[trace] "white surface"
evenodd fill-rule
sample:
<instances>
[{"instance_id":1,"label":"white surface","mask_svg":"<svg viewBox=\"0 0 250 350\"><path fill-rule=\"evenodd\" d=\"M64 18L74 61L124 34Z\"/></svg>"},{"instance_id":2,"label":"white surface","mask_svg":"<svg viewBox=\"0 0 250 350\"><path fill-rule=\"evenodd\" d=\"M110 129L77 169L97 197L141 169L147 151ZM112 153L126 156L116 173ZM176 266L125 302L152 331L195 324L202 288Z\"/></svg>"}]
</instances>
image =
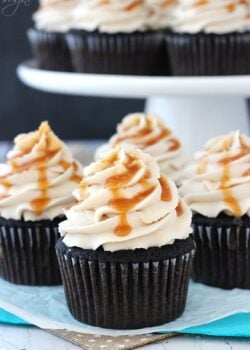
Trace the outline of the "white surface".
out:
<instances>
[{"instance_id":1,"label":"white surface","mask_svg":"<svg viewBox=\"0 0 250 350\"><path fill-rule=\"evenodd\" d=\"M250 312L250 294L248 290L232 289L234 290L225 290L206 286L198 283L190 282L188 299L185 310L182 316L175 321L164 325L148 328L133 330L110 330L86 325L79 322L74 319L69 312L64 295L63 287L39 287L17 286L0 279L0 307L7 311L16 315L32 324L44 329L48 328L53 329L64 329L81 333L111 335L110 336L142 334L157 332L172 332L186 329L193 326L205 324L240 312ZM214 305L221 306L215 308Z\"/></svg>"},{"instance_id":2,"label":"white surface","mask_svg":"<svg viewBox=\"0 0 250 350\"><path fill-rule=\"evenodd\" d=\"M0 326L0 350L80 350L81 348L39 329L28 327ZM185 336L187 335L171 338L160 343L141 347L140 350L216 350L244 350L250 348L250 340L246 339L220 338L216 338L196 336ZM111 350L110 346L107 350Z\"/></svg>"},{"instance_id":3,"label":"white surface","mask_svg":"<svg viewBox=\"0 0 250 350\"><path fill-rule=\"evenodd\" d=\"M158 77L136 76L114 75L104 75L47 71L36 68L34 61L30 60L19 65L17 69L17 73L22 82L31 87L49 92L80 95L104 96L138 98L145 98L155 96L214 96L219 95L223 96L228 95L245 97L250 96L250 76L205 77Z\"/></svg>"},{"instance_id":4,"label":"white surface","mask_svg":"<svg viewBox=\"0 0 250 350\"><path fill-rule=\"evenodd\" d=\"M178 136L190 154L202 149L203 145L211 138L219 135L228 133L234 130L240 130L242 133L249 134L249 120L247 102L245 98L228 96L206 97L172 97L156 98L158 97L149 98L146 103L146 111L158 113L166 121L167 125L173 129L175 134Z\"/></svg>"}]
</instances>

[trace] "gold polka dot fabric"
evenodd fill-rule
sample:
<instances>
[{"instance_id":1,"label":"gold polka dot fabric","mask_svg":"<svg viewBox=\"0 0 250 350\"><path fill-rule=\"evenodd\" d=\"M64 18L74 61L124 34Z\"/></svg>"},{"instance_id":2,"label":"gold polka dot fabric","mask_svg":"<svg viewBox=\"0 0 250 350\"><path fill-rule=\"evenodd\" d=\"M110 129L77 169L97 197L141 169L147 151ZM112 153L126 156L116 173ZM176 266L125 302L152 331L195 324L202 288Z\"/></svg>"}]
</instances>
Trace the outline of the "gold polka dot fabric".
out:
<instances>
[{"instance_id":1,"label":"gold polka dot fabric","mask_svg":"<svg viewBox=\"0 0 250 350\"><path fill-rule=\"evenodd\" d=\"M71 342L76 345L80 346L82 349L91 350L126 350L135 349L142 346L158 342L171 337L175 336L175 334L160 335L152 334L141 335L131 336L120 336L116 337L97 335L84 334L80 333L72 332L64 330L46 330L49 332L66 340Z\"/></svg>"}]
</instances>

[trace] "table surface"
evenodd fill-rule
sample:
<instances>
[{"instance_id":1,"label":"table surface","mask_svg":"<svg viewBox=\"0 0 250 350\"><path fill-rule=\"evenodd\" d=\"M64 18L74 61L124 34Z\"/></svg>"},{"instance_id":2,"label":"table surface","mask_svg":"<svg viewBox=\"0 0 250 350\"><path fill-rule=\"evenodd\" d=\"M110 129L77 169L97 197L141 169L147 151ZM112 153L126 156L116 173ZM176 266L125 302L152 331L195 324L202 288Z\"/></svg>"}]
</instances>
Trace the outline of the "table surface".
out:
<instances>
[{"instance_id":1,"label":"table surface","mask_svg":"<svg viewBox=\"0 0 250 350\"><path fill-rule=\"evenodd\" d=\"M80 347L74 345L64 340L39 329L32 327L6 326L1 324L0 329L0 350L80 350ZM241 350L250 349L250 339L218 338L183 335L169 339L157 344L141 347L142 350L183 350L185 345L185 350L218 350L216 349L225 350Z\"/></svg>"}]
</instances>

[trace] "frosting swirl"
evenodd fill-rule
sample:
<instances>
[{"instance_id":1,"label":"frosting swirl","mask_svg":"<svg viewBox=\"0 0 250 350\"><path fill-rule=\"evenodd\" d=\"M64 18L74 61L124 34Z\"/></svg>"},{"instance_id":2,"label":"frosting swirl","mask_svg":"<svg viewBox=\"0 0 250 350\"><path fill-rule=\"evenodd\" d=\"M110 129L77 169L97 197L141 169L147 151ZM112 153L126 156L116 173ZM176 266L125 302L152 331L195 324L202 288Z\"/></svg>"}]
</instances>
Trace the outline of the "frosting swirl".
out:
<instances>
[{"instance_id":1,"label":"frosting swirl","mask_svg":"<svg viewBox=\"0 0 250 350\"><path fill-rule=\"evenodd\" d=\"M222 212L236 217L240 217L246 214L250 217L250 139L246 136L241 134L237 131L224 136L217 137L209 141L206 145L204 151L197 154L195 163L187 169L187 174L188 179L183 182L180 192L183 196L185 201L193 211L208 217L215 217Z\"/></svg>"},{"instance_id":2,"label":"frosting swirl","mask_svg":"<svg viewBox=\"0 0 250 350\"><path fill-rule=\"evenodd\" d=\"M108 144L101 147L97 152L97 156L104 152L108 149L118 144L126 150L134 149L138 148L149 154L155 158L162 172L178 183L182 175L183 170L188 162L188 157L180 142L165 125L163 121L157 116L153 114L146 115L142 113L128 114L117 127L117 133L110 140Z\"/></svg>"},{"instance_id":3,"label":"frosting swirl","mask_svg":"<svg viewBox=\"0 0 250 350\"><path fill-rule=\"evenodd\" d=\"M126 152L118 146L108 152L98 161L85 168L84 173L84 179L74 193L79 203L64 211L68 220L59 224L59 231L64 237L63 242L70 247L76 246L85 249L96 249L101 246L105 250L112 251L142 248L157 247L172 243L177 239L186 239L191 231L191 211L179 197L177 189L173 182L164 175L161 175L158 166L152 157L137 150Z\"/></svg>"},{"instance_id":4,"label":"frosting swirl","mask_svg":"<svg viewBox=\"0 0 250 350\"><path fill-rule=\"evenodd\" d=\"M82 174L82 169L78 162L74 160L70 152L66 146L51 130L47 122L43 122L37 131L25 134L21 134L14 139L15 146L7 155L8 160L6 164L1 164L0 169L0 212L1 216L7 219L21 219L34 221L44 219L52 219L63 214L63 206L72 205L75 201L72 192L80 181Z\"/></svg>"},{"instance_id":5,"label":"frosting swirl","mask_svg":"<svg viewBox=\"0 0 250 350\"><path fill-rule=\"evenodd\" d=\"M78 2L77 0L43 0L38 10L34 13L33 18L35 25L37 29L46 31L65 32L69 30L71 26L72 20L72 12L74 8Z\"/></svg>"},{"instance_id":6,"label":"frosting swirl","mask_svg":"<svg viewBox=\"0 0 250 350\"><path fill-rule=\"evenodd\" d=\"M72 27L78 29L83 29L89 31L99 30L99 31L108 33L127 32L142 31L147 29L147 23L150 12L148 7L145 5L145 0L82 0L78 5L73 12L73 16Z\"/></svg>"},{"instance_id":7,"label":"frosting swirl","mask_svg":"<svg viewBox=\"0 0 250 350\"><path fill-rule=\"evenodd\" d=\"M172 8L176 1L174 0L93 0L81 0L73 12L72 27L78 29L83 29L89 31L99 30L100 32L113 33L123 32L124 33L130 33L136 31L142 31L154 29L159 29L168 27Z\"/></svg>"},{"instance_id":8,"label":"frosting swirl","mask_svg":"<svg viewBox=\"0 0 250 350\"><path fill-rule=\"evenodd\" d=\"M179 0L178 6L174 9L171 26L173 30L178 32L195 33L201 32L221 34L233 32L237 31L242 32L250 29L250 6L248 0Z\"/></svg>"}]
</instances>

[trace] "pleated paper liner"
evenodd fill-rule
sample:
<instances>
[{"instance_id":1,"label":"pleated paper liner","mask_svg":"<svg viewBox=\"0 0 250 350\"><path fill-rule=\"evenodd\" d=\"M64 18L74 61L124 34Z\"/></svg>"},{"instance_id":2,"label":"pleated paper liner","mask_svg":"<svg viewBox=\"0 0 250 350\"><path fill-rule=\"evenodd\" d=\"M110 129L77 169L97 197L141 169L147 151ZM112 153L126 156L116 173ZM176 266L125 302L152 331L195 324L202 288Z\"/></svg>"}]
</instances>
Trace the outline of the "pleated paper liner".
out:
<instances>
[{"instance_id":1,"label":"pleated paper liner","mask_svg":"<svg viewBox=\"0 0 250 350\"><path fill-rule=\"evenodd\" d=\"M171 32L167 32L165 36L167 53L169 57L169 62L172 74L179 76L198 76L203 75L207 76L212 75L235 75L250 74L250 32L243 33L217 34L207 34L203 33L193 34L184 34Z\"/></svg>"},{"instance_id":2,"label":"pleated paper liner","mask_svg":"<svg viewBox=\"0 0 250 350\"><path fill-rule=\"evenodd\" d=\"M110 74L115 74L152 75L162 74L163 70L167 72L167 69L160 64L161 56L165 54L164 47L164 42L162 33L158 32L142 32L110 34L97 32L99 31L89 32L81 30L71 30L66 35L67 42L71 53L71 58L74 71L87 73Z\"/></svg>"},{"instance_id":3,"label":"pleated paper liner","mask_svg":"<svg viewBox=\"0 0 250 350\"><path fill-rule=\"evenodd\" d=\"M208 285L226 289L239 288L250 289L250 219L246 216L239 218L232 217L222 214L218 217L213 219L196 214L193 218L194 234L197 247L194 261L193 278L196 282L200 282Z\"/></svg>"},{"instance_id":4,"label":"pleated paper liner","mask_svg":"<svg viewBox=\"0 0 250 350\"><path fill-rule=\"evenodd\" d=\"M172 245L159 248L139 249L132 251L106 252L102 250L93 251L76 248L68 248L61 239L57 243L56 248L68 306L73 316L81 322L100 327L122 329L134 329L160 325L174 320L182 314L185 307L194 251L194 243L192 237L182 241L177 241Z\"/></svg>"},{"instance_id":5,"label":"pleated paper liner","mask_svg":"<svg viewBox=\"0 0 250 350\"><path fill-rule=\"evenodd\" d=\"M6 280L13 283L18 284L42 286L43 285L57 285L61 284L61 279L55 249L56 242L59 237L58 228L58 223L64 218L57 218L53 220L29 221L16 220L0 218L0 276Z\"/></svg>"},{"instance_id":6,"label":"pleated paper liner","mask_svg":"<svg viewBox=\"0 0 250 350\"><path fill-rule=\"evenodd\" d=\"M72 71L72 67L71 63L70 54L66 41L64 33L49 32L38 30L34 28L30 28L27 33L33 55L38 63L38 67L42 69L48 70L59 71Z\"/></svg>"}]
</instances>

